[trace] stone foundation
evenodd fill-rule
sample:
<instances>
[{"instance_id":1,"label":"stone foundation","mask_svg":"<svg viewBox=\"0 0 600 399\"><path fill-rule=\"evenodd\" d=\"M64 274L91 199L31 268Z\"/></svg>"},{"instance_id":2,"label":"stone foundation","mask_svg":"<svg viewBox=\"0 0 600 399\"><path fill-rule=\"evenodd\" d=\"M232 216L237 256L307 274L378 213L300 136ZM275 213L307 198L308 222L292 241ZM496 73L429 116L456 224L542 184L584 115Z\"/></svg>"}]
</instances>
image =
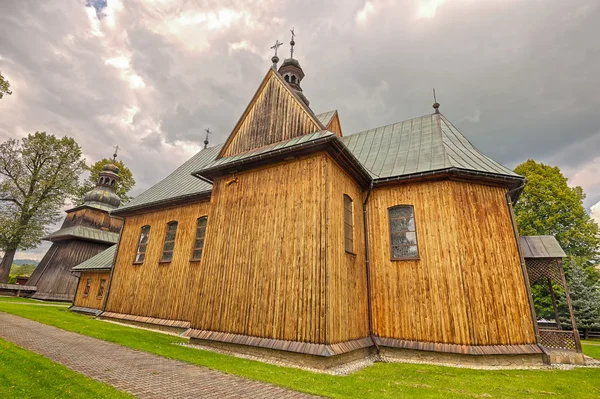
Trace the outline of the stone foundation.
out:
<instances>
[{"instance_id":1,"label":"stone foundation","mask_svg":"<svg viewBox=\"0 0 600 399\"><path fill-rule=\"evenodd\" d=\"M166 326L158 324L134 321L125 319L108 317L101 315L96 318L103 320L110 321L135 327L139 327L145 329L156 330L160 332L165 332L171 334L180 335L189 329L180 327Z\"/></svg>"},{"instance_id":2,"label":"stone foundation","mask_svg":"<svg viewBox=\"0 0 600 399\"><path fill-rule=\"evenodd\" d=\"M244 355L251 356L311 369L322 370L326 370L342 366L348 363L365 358L374 352L374 347L369 347L358 349L353 351L331 356L321 356L309 354L292 352L238 344L195 338L190 338L191 345L198 345L211 348L222 351L237 353Z\"/></svg>"},{"instance_id":3,"label":"stone foundation","mask_svg":"<svg viewBox=\"0 0 600 399\"><path fill-rule=\"evenodd\" d=\"M550 364L561 364L582 365L586 365L585 358L583 353L579 353L572 351L565 351L551 350L548 355Z\"/></svg>"},{"instance_id":4,"label":"stone foundation","mask_svg":"<svg viewBox=\"0 0 600 399\"><path fill-rule=\"evenodd\" d=\"M470 367L513 367L517 368L521 367L544 366L544 356L542 353L536 354L509 354L487 355L474 355L451 353L422 351L410 349L406 349L385 347L380 347L380 358L384 361L413 361L447 365L452 365Z\"/></svg>"}]
</instances>

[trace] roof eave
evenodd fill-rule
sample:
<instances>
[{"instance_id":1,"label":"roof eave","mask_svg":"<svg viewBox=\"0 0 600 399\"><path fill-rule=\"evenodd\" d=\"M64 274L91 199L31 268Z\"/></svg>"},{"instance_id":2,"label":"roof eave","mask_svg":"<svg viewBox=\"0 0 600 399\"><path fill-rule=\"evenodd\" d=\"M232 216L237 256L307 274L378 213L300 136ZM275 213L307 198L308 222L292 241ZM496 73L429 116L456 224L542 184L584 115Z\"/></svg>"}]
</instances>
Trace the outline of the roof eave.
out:
<instances>
[{"instance_id":1,"label":"roof eave","mask_svg":"<svg viewBox=\"0 0 600 399\"><path fill-rule=\"evenodd\" d=\"M168 198L156 201L128 207L124 208L119 208L109 212L110 216L129 216L135 214L149 212L159 208L164 209L164 207L169 207L210 199L212 188L210 190L206 190L190 194L182 195Z\"/></svg>"}]
</instances>

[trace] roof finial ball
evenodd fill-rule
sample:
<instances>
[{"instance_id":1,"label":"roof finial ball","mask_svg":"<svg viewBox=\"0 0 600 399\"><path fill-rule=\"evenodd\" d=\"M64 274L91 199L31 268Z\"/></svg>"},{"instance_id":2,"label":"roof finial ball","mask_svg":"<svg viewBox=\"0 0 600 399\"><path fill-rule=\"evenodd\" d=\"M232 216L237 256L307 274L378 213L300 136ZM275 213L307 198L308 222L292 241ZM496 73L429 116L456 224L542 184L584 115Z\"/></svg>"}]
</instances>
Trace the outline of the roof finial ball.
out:
<instances>
[{"instance_id":1,"label":"roof finial ball","mask_svg":"<svg viewBox=\"0 0 600 399\"><path fill-rule=\"evenodd\" d=\"M277 52L278 48L284 43L282 43L277 40L276 39L276 43L272 46L270 48L275 50L275 53L271 60L272 60L273 64L273 68L277 69L277 64L279 61L279 57L277 56Z\"/></svg>"},{"instance_id":2,"label":"roof finial ball","mask_svg":"<svg viewBox=\"0 0 600 399\"><path fill-rule=\"evenodd\" d=\"M295 45L294 37L295 37L294 29L293 27L290 31L291 33L290 50L290 58L293 58L294 45Z\"/></svg>"},{"instance_id":3,"label":"roof finial ball","mask_svg":"<svg viewBox=\"0 0 600 399\"><path fill-rule=\"evenodd\" d=\"M440 105L437 101L436 96L435 87L433 90L434 100L433 108L435 109L434 113L439 114L440 113L439 109Z\"/></svg>"}]
</instances>

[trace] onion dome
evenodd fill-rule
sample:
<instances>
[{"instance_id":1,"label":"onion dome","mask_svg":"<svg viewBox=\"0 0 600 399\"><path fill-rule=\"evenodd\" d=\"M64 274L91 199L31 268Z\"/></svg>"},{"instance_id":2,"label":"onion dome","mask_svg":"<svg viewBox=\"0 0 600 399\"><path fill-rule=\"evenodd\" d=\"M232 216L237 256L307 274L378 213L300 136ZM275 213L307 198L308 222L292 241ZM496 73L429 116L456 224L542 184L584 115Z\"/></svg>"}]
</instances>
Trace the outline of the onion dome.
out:
<instances>
[{"instance_id":1,"label":"onion dome","mask_svg":"<svg viewBox=\"0 0 600 399\"><path fill-rule=\"evenodd\" d=\"M119 174L119 168L114 163L105 165L99 175L97 182L96 187L87 193L84 198L84 205L92 206L110 209L114 209L118 208L121 202L120 198L116 193L116 185L120 179ZM116 153L113 159L113 163L116 160Z\"/></svg>"}]
</instances>

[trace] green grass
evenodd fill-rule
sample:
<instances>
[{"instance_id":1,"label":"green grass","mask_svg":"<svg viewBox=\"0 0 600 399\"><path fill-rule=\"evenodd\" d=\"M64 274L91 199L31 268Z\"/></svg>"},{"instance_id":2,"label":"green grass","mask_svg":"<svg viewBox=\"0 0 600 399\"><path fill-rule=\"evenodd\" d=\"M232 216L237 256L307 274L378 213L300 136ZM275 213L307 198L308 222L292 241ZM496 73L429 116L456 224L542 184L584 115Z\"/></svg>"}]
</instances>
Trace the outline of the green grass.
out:
<instances>
[{"instance_id":1,"label":"green grass","mask_svg":"<svg viewBox=\"0 0 600 399\"><path fill-rule=\"evenodd\" d=\"M10 302L27 303L53 305L59 305L67 307L70 306L70 303L66 302L44 301L36 300L28 298L9 296L0 296L0 302Z\"/></svg>"},{"instance_id":2,"label":"green grass","mask_svg":"<svg viewBox=\"0 0 600 399\"><path fill-rule=\"evenodd\" d=\"M586 340L581 340L582 348L583 353L586 355L596 359L600 359L600 339L590 339Z\"/></svg>"},{"instance_id":3,"label":"green grass","mask_svg":"<svg viewBox=\"0 0 600 399\"><path fill-rule=\"evenodd\" d=\"M295 390L337 398L405 398L409 397L432 398L536 398L540 397L567 398L600 398L600 369L579 368L572 370L496 370L490 371L465 369L437 366L394 363L379 363L348 376L331 376L257 362L189 348L172 344L186 342L182 338L118 325L95 320L91 317L75 314L63 308L51 307L23 306L17 303L0 303L0 311L14 314L67 330L94 337L136 349L245 377L275 384Z\"/></svg>"},{"instance_id":4,"label":"green grass","mask_svg":"<svg viewBox=\"0 0 600 399\"><path fill-rule=\"evenodd\" d=\"M99 382L72 371L64 366L53 362L42 356L23 349L9 342L0 339L0 395L3 399L14 398L76 398L80 399L93 398L132 398L128 394L121 392L110 386Z\"/></svg>"}]
</instances>

